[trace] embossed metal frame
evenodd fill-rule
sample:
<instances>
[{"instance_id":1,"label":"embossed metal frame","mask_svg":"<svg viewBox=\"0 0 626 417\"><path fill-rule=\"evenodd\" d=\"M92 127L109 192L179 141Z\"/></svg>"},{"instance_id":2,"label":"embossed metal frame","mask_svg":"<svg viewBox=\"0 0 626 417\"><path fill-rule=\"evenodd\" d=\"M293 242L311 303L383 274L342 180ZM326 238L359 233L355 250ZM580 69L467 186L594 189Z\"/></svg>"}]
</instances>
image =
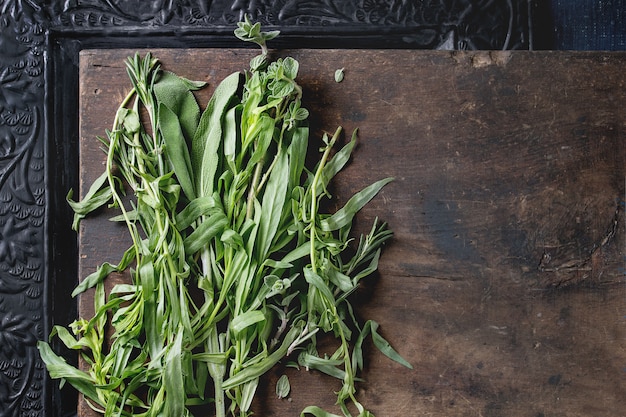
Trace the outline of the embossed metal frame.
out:
<instances>
[{"instance_id":1,"label":"embossed metal frame","mask_svg":"<svg viewBox=\"0 0 626 417\"><path fill-rule=\"evenodd\" d=\"M459 49L532 49L531 17L534 0L358 0L348 1L324 0L117 0L0 0L0 417L70 416L76 413L75 395L69 390L60 391L57 384L49 380L36 348L36 341L48 336L52 323L68 324L76 314L76 306L69 295L77 280L76 238L70 227L71 214L65 202L65 194L77 184L78 98L78 52L86 48L151 47L237 47L232 31L244 14L284 34L272 45L276 47Z\"/></svg>"}]
</instances>

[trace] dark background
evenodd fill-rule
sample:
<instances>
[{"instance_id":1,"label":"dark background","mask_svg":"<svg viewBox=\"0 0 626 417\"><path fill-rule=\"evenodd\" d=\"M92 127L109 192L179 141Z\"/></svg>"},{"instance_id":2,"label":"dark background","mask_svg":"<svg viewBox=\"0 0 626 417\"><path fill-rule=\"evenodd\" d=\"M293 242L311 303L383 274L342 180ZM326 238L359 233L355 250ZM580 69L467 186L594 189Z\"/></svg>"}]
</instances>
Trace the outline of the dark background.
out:
<instances>
[{"instance_id":1,"label":"dark background","mask_svg":"<svg viewBox=\"0 0 626 417\"><path fill-rule=\"evenodd\" d=\"M621 51L626 50L626 0L536 0L533 16L535 29L533 35L534 49L581 50L610 50Z\"/></svg>"}]
</instances>

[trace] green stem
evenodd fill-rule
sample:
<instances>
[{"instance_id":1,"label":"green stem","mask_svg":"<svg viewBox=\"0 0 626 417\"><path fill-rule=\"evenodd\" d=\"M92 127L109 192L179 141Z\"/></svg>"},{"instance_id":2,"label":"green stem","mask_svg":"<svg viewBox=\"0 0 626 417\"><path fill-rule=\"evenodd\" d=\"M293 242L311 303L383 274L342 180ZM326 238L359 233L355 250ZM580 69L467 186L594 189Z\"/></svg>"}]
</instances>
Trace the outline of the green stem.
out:
<instances>
[{"instance_id":1,"label":"green stem","mask_svg":"<svg viewBox=\"0 0 626 417\"><path fill-rule=\"evenodd\" d=\"M317 259L315 247L316 233L316 227L315 223L317 215L317 192L318 184L322 175L323 170L327 161L333 146L341 133L342 128L338 127L330 141L328 142L313 180L311 187L310 223L311 228L310 231L310 258L312 271L317 274Z\"/></svg>"},{"instance_id":2,"label":"green stem","mask_svg":"<svg viewBox=\"0 0 626 417\"><path fill-rule=\"evenodd\" d=\"M212 380L213 378L214 391L215 409L216 417L226 417L226 410L225 391L223 387L223 380L225 372L225 364L209 363L207 364ZM207 340L207 350L211 353L223 353L224 349L220 345L219 336L216 324L212 325L212 331Z\"/></svg>"},{"instance_id":3,"label":"green stem","mask_svg":"<svg viewBox=\"0 0 626 417\"><path fill-rule=\"evenodd\" d=\"M113 173L114 157L116 148L119 146L119 137L120 133L115 131L111 133L111 138L107 155L106 166L107 178L114 203L119 206L121 212L132 239L134 248L139 248L139 244L138 239L139 239L138 232L134 223L130 218L130 217L124 206L122 199L117 191L115 184L115 179ZM136 251L137 264L140 264L139 260L140 254L139 250Z\"/></svg>"},{"instance_id":4,"label":"green stem","mask_svg":"<svg viewBox=\"0 0 626 417\"><path fill-rule=\"evenodd\" d=\"M216 417L226 417L226 407L225 396L224 391L222 387L222 378L213 378L215 390L214 396L216 412Z\"/></svg>"},{"instance_id":5,"label":"green stem","mask_svg":"<svg viewBox=\"0 0 626 417\"><path fill-rule=\"evenodd\" d=\"M315 220L317 217L318 204L317 193L317 189L323 173L323 170L328 159L332 148L341 133L341 127L339 127L327 145L323 154L319 165L314 177L311 187L310 226L311 224L310 235L310 258L312 271L317 274L317 252L315 247L316 235L316 227ZM336 306L334 300L326 300L332 313L335 318L335 322L340 339L345 375L343 383L347 390L348 396L353 403L357 403L354 393L354 372L350 358L348 341L341 323L341 319Z\"/></svg>"},{"instance_id":6,"label":"green stem","mask_svg":"<svg viewBox=\"0 0 626 417\"><path fill-rule=\"evenodd\" d=\"M262 159L256 163L255 169L248 193L247 201L246 214L246 219L251 219L253 215L254 209L254 201L256 197L257 192L257 188L261 178L262 170L264 163L264 158L260 158Z\"/></svg>"}]
</instances>

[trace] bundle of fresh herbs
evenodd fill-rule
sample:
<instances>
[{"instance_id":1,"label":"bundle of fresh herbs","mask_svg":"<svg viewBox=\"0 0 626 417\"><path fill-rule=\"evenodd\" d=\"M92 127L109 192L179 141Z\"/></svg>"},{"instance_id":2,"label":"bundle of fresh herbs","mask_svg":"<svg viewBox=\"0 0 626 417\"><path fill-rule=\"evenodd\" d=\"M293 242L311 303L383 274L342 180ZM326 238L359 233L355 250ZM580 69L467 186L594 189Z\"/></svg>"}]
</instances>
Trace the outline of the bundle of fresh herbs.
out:
<instances>
[{"instance_id":1,"label":"bundle of fresh herbs","mask_svg":"<svg viewBox=\"0 0 626 417\"><path fill-rule=\"evenodd\" d=\"M68 382L84 395L89 406L106 416L179 417L190 416L195 405L212 404L216 416L249 416L259 378L281 360L297 357L298 366L321 371L343 381L336 401L345 416L372 416L355 397L357 374L363 367L362 343L368 335L385 355L410 367L377 332L376 322L358 323L348 299L362 280L376 270L382 246L392 233L377 221L357 245L349 245L353 218L391 179L379 180L352 196L342 208L332 214L321 211L330 180L346 165L355 145L355 137L338 151L332 151L342 131L324 137L321 155L313 168L306 167L309 140L308 111L301 106L302 91L296 80L299 64L294 58L271 60L265 43L279 33L265 32L247 19L239 24L235 36L259 45L263 52L251 61L249 71L228 76L218 86L202 113L192 92L204 85L163 70L151 55L130 57L126 66L133 88L119 108L112 128L101 141L107 153L106 170L80 202L69 201L75 212L75 224L101 206L109 204L121 210L115 220L125 223L133 243L116 266L107 262L77 286L74 296L92 288L95 293L94 317L76 320L69 329L56 325L52 332L66 347L79 351L85 365L81 370L67 363L42 341L38 347L52 377ZM335 335L338 346L332 355L319 355L315 345L320 334ZM132 280L105 293L104 279L112 272L129 271ZM312 405L303 410L301 415L336 416ZM289 383L283 376L276 389L280 396L288 395ZM134 195L130 205L122 200L125 189Z\"/></svg>"}]
</instances>

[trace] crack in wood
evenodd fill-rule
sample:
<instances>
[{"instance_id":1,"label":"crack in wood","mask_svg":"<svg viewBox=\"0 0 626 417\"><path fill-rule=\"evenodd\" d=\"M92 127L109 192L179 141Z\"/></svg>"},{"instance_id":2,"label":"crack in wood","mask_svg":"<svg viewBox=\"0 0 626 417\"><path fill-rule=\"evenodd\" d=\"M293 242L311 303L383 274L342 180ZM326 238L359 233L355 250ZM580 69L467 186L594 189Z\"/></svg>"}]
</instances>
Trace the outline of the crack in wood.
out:
<instances>
[{"instance_id":1,"label":"crack in wood","mask_svg":"<svg viewBox=\"0 0 626 417\"><path fill-rule=\"evenodd\" d=\"M542 273L554 273L554 278L549 279L548 286L555 288L561 288L573 285L594 285L598 284L603 274L605 265L603 252L606 247L610 245L615 238L619 226L621 210L620 204L615 209L613 218L602 237L597 244L594 244L588 255L581 259L570 259L555 265L550 265L553 261L553 257L548 250L544 250L538 265L538 271Z\"/></svg>"}]
</instances>

